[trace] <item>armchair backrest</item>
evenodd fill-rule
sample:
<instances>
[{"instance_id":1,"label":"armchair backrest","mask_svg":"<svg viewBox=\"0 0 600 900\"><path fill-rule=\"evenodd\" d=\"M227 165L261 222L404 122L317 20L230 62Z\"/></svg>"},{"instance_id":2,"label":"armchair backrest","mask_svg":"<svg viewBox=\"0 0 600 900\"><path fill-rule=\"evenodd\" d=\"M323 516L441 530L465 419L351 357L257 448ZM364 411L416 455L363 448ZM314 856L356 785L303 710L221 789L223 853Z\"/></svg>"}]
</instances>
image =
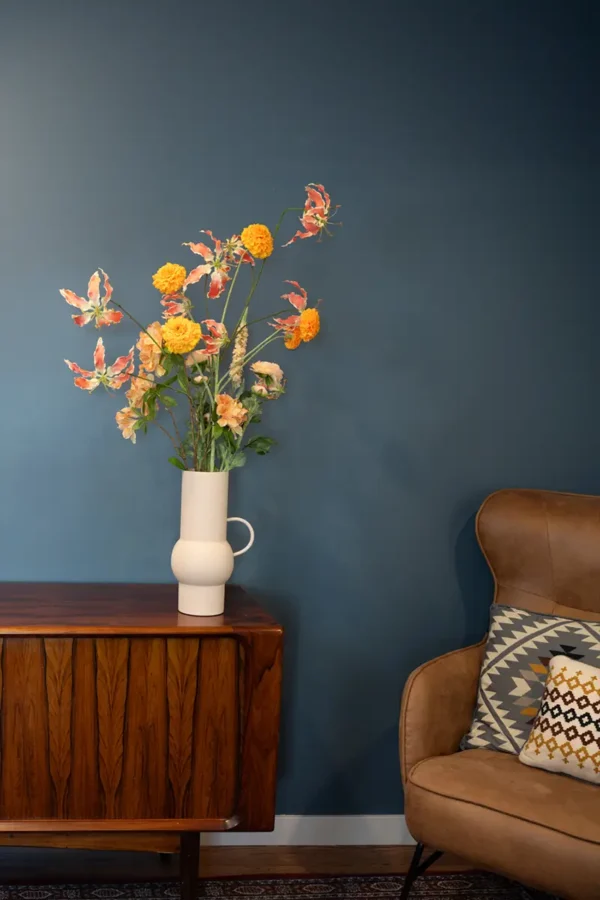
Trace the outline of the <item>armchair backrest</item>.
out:
<instances>
[{"instance_id":1,"label":"armchair backrest","mask_svg":"<svg viewBox=\"0 0 600 900\"><path fill-rule=\"evenodd\" d=\"M600 620L600 497L536 490L510 489L497 491L486 499L479 510L476 528L478 540L495 580L495 602L539 612Z\"/></svg>"}]
</instances>

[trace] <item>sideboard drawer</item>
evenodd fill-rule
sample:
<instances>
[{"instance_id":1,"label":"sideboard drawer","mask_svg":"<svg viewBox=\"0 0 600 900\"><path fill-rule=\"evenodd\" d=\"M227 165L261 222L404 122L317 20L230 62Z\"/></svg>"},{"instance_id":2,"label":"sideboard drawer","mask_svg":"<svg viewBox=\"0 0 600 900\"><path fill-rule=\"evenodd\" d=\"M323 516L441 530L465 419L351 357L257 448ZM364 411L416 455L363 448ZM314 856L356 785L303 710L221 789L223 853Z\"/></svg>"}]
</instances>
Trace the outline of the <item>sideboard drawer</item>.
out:
<instances>
[{"instance_id":1,"label":"sideboard drawer","mask_svg":"<svg viewBox=\"0 0 600 900\"><path fill-rule=\"evenodd\" d=\"M239 812L240 768L245 722L243 703L246 690L245 648L238 636L97 636L6 636L0 639L0 820L230 820Z\"/></svg>"}]
</instances>

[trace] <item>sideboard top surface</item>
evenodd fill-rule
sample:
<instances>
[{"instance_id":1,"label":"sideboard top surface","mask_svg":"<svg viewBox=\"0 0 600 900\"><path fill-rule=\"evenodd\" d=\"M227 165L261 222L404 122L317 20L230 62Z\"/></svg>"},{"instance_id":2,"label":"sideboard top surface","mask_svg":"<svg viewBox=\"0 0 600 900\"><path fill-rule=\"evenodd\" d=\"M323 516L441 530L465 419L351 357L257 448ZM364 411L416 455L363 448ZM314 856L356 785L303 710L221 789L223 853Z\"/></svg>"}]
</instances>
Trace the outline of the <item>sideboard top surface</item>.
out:
<instances>
[{"instance_id":1,"label":"sideboard top surface","mask_svg":"<svg viewBox=\"0 0 600 900\"><path fill-rule=\"evenodd\" d=\"M239 586L227 585L225 614L212 617L196 617L180 614L177 609L177 584L125 584L109 583L101 584L0 582L0 634L165 634L182 636L200 634L213 635L242 633L246 631L281 631L281 627Z\"/></svg>"}]
</instances>

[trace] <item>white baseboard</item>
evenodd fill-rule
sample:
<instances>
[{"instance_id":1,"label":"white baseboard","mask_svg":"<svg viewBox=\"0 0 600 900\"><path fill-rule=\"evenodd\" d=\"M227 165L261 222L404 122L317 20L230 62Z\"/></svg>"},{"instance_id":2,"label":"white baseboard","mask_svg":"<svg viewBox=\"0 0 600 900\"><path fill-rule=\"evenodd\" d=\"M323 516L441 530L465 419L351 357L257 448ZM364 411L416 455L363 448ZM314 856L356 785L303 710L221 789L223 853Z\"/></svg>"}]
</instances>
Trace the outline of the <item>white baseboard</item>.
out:
<instances>
[{"instance_id":1,"label":"white baseboard","mask_svg":"<svg viewBox=\"0 0 600 900\"><path fill-rule=\"evenodd\" d=\"M321 816L281 815L276 817L274 832L253 833L243 832L223 832L203 833L202 838L203 846L332 846L357 845L407 845L416 843L408 831L404 815Z\"/></svg>"}]
</instances>

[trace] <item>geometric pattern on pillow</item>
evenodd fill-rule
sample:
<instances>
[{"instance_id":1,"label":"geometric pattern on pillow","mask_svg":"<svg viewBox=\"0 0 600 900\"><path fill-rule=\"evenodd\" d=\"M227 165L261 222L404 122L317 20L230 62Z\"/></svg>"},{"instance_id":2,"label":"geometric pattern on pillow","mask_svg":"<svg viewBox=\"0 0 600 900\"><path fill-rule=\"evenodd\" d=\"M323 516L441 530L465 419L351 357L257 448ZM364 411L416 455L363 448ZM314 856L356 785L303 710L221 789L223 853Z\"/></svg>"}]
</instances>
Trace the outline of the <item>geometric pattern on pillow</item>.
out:
<instances>
[{"instance_id":1,"label":"geometric pattern on pillow","mask_svg":"<svg viewBox=\"0 0 600 900\"><path fill-rule=\"evenodd\" d=\"M562 656L556 656L550 662L549 671L540 708L529 737L519 756L520 761L528 765L563 774L600 784L600 669Z\"/></svg>"},{"instance_id":2,"label":"geometric pattern on pillow","mask_svg":"<svg viewBox=\"0 0 600 900\"><path fill-rule=\"evenodd\" d=\"M485 748L518 754L528 738L531 726L539 711L551 660L558 655L600 667L600 623L536 613L508 606L492 605L491 623L482 666L475 712L470 730L461 743L462 749Z\"/></svg>"}]
</instances>

